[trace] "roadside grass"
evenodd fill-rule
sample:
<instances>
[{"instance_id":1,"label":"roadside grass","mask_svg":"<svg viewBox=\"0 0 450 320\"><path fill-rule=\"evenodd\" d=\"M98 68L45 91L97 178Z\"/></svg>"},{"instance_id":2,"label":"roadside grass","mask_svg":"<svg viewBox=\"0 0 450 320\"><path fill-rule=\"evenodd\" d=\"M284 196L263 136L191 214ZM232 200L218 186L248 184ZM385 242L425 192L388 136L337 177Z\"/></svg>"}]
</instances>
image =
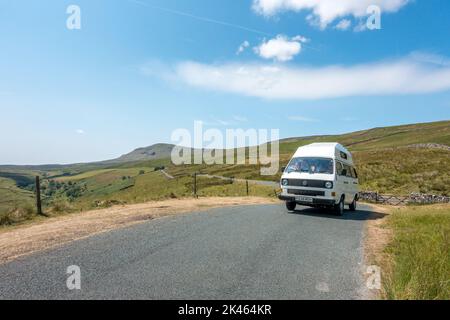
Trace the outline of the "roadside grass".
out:
<instances>
[{"instance_id":1,"label":"roadside grass","mask_svg":"<svg viewBox=\"0 0 450 320\"><path fill-rule=\"evenodd\" d=\"M18 223L30 219L34 213L34 195L32 192L18 188L13 180L5 178L0 178L0 225L4 225Z\"/></svg>"},{"instance_id":2,"label":"roadside grass","mask_svg":"<svg viewBox=\"0 0 450 320\"><path fill-rule=\"evenodd\" d=\"M385 298L391 300L423 300L450 299L450 205L433 205L431 206L414 206L397 209L387 218L387 225L393 232L393 238L390 244L385 248L389 258L385 269L384 284Z\"/></svg>"},{"instance_id":3,"label":"roadside grass","mask_svg":"<svg viewBox=\"0 0 450 320\"><path fill-rule=\"evenodd\" d=\"M19 207L14 207L5 212L0 214L0 226L5 225L12 225L24 222L30 220L31 220L36 217L35 209L30 205L22 205Z\"/></svg>"},{"instance_id":4,"label":"roadside grass","mask_svg":"<svg viewBox=\"0 0 450 320\"><path fill-rule=\"evenodd\" d=\"M247 196L247 188L246 183L242 182L235 182L225 181L221 179L217 179L213 178L200 177L198 187L198 195L201 197L243 197ZM275 189L269 186L265 186L249 183L249 196L265 197L270 198L275 198Z\"/></svg>"}]
</instances>

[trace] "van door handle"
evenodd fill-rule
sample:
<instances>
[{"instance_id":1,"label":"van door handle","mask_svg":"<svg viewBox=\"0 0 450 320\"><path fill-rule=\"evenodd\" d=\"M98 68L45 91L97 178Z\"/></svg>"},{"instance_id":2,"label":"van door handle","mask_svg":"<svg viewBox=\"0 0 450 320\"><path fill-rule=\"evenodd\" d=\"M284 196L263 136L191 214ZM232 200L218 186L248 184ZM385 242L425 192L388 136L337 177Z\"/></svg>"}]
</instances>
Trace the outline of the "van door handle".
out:
<instances>
[{"instance_id":1,"label":"van door handle","mask_svg":"<svg viewBox=\"0 0 450 320\"><path fill-rule=\"evenodd\" d=\"M344 184L349 184L349 182L344 182Z\"/></svg>"}]
</instances>

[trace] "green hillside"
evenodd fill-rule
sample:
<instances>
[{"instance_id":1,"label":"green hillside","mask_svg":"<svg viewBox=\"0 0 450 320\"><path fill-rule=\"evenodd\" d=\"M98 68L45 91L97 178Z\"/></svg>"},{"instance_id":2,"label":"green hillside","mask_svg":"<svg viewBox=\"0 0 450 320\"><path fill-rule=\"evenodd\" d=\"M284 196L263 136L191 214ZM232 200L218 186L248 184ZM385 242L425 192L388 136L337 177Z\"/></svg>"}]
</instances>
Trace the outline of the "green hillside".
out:
<instances>
[{"instance_id":1,"label":"green hillside","mask_svg":"<svg viewBox=\"0 0 450 320\"><path fill-rule=\"evenodd\" d=\"M32 207L34 194L33 175L40 175L42 179L42 193L46 210L67 211L94 208L120 203L135 203L158 199L191 196L193 188L192 173L197 172L254 180L279 180L280 173L276 176L261 176L259 165L194 165L176 166L172 165L169 156L173 145L157 145L153 147L138 149L115 160L87 164L35 166L0 166L0 218L13 214L19 221L21 216L27 217ZM371 129L341 135L295 138L280 140L280 167L285 166L298 147L316 142L338 142L349 148L353 153L361 179L362 189L378 191L382 193L405 194L412 192L420 192L446 195L450 195L450 121ZM200 195L246 195L246 185L237 183L231 184L227 181L199 178L198 187ZM258 186L251 186L250 193L254 195L274 196L273 188ZM175 179L169 179L158 169L164 168Z\"/></svg>"},{"instance_id":2,"label":"green hillside","mask_svg":"<svg viewBox=\"0 0 450 320\"><path fill-rule=\"evenodd\" d=\"M377 191L382 193L405 194L416 192L450 195L450 121L440 122L379 128L340 135L296 138L285 139L280 141L280 154L281 166L286 166L289 160L298 147L317 142L339 142L348 148L353 154L358 168L363 189ZM268 177L260 176L259 166L229 166L223 165L213 166L199 165L197 166L169 167L168 171L175 174L198 171L211 174L248 179L275 180L280 178L281 173L274 177Z\"/></svg>"},{"instance_id":3,"label":"green hillside","mask_svg":"<svg viewBox=\"0 0 450 320\"><path fill-rule=\"evenodd\" d=\"M450 146L450 121L439 122L388 127L377 128L340 135L320 136L314 137L286 139L281 141L282 153L291 153L295 151L298 146L315 142L320 142L337 141L353 151L377 150L396 147L430 143L440 144Z\"/></svg>"}]
</instances>

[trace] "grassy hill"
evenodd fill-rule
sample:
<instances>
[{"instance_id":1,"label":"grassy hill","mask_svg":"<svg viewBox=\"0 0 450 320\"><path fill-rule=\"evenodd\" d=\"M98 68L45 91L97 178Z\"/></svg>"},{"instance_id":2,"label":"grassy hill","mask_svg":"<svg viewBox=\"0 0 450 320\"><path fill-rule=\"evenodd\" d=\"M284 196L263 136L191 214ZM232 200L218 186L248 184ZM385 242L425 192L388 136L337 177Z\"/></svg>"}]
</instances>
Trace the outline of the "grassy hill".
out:
<instances>
[{"instance_id":1,"label":"grassy hill","mask_svg":"<svg viewBox=\"0 0 450 320\"><path fill-rule=\"evenodd\" d=\"M377 150L396 147L432 143L450 146L450 121L437 122L397 126L389 127L377 128L340 135L334 135L300 138L296 138L286 139L281 141L282 153L290 153L294 152L298 145L308 144L315 142L322 142L335 141L339 142L348 148L353 151L358 151Z\"/></svg>"},{"instance_id":2,"label":"grassy hill","mask_svg":"<svg viewBox=\"0 0 450 320\"><path fill-rule=\"evenodd\" d=\"M408 125L373 129L340 135L306 137L285 139L280 141L280 154L281 166L285 166L298 147L316 142L339 142L348 148L354 155L363 189L378 191L383 193L406 194L414 192L450 195L450 121ZM277 180L281 177L279 173L276 177L268 177L260 176L259 166L229 166L223 165L211 166L200 165L196 166L169 167L168 171L174 175L197 171L211 174L237 177L247 179Z\"/></svg>"},{"instance_id":3,"label":"grassy hill","mask_svg":"<svg viewBox=\"0 0 450 320\"><path fill-rule=\"evenodd\" d=\"M170 155L173 145L160 144L154 146L138 149L115 160L87 164L35 166L0 166L0 217L13 213L27 216L33 202L33 175L40 175L43 179L43 190L44 204L50 209L57 211L77 210L120 203L134 203L157 199L190 196L193 188L191 175L196 172L255 180L268 180L277 181L281 175L265 177L260 175L260 165L195 165L175 166L171 164ZM303 137L280 140L280 167L286 165L292 155L298 147L315 142L338 142L349 148L353 153L360 175L363 190L375 190L383 193L406 194L412 192L418 192L450 195L450 120L441 122L407 125L372 129L340 135ZM198 187L200 195L246 195L245 185L237 183L231 184L225 181L199 178ZM251 186L251 194L273 196L273 188L259 186ZM158 171L162 167L176 179L170 179Z\"/></svg>"}]
</instances>

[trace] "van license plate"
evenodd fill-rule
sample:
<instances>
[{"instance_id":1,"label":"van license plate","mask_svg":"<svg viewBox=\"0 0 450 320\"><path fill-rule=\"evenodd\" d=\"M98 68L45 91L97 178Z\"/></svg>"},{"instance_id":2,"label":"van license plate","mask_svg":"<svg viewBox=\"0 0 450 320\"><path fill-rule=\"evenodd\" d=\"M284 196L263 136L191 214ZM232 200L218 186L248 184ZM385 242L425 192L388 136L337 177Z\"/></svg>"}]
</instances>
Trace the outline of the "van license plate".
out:
<instances>
[{"instance_id":1,"label":"van license plate","mask_svg":"<svg viewBox=\"0 0 450 320\"><path fill-rule=\"evenodd\" d=\"M311 203L313 202L313 198L300 196L301 197L296 197L296 200L300 202Z\"/></svg>"}]
</instances>

